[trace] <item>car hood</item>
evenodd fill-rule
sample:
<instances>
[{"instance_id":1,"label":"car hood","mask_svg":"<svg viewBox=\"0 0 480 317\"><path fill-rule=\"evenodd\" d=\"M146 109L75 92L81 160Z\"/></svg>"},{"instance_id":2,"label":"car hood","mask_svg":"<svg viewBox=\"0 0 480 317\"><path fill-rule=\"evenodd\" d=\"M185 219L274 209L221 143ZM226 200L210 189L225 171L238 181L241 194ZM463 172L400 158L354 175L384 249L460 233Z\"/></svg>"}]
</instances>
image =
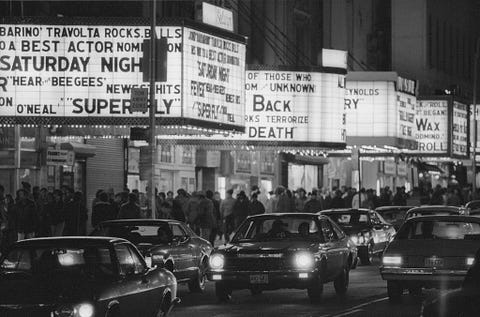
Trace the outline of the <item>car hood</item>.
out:
<instances>
[{"instance_id":1,"label":"car hood","mask_svg":"<svg viewBox=\"0 0 480 317\"><path fill-rule=\"evenodd\" d=\"M387 255L395 254L413 256L440 256L459 257L474 256L479 247L479 241L471 240L400 240L394 239L388 246L384 254Z\"/></svg>"},{"instance_id":2,"label":"car hood","mask_svg":"<svg viewBox=\"0 0 480 317\"><path fill-rule=\"evenodd\" d=\"M102 283L102 281L91 278L64 275L60 276L44 275L46 276L34 276L25 273L12 271L2 271L0 274L0 304L50 304L76 301L91 300L97 293Z\"/></svg>"},{"instance_id":3,"label":"car hood","mask_svg":"<svg viewBox=\"0 0 480 317\"><path fill-rule=\"evenodd\" d=\"M229 244L222 248L224 252L233 254L238 253L252 253L263 252L267 253L284 252L291 252L303 250L313 250L316 244L314 242L306 241L287 241L272 241L250 242L245 242L233 244Z\"/></svg>"}]
</instances>

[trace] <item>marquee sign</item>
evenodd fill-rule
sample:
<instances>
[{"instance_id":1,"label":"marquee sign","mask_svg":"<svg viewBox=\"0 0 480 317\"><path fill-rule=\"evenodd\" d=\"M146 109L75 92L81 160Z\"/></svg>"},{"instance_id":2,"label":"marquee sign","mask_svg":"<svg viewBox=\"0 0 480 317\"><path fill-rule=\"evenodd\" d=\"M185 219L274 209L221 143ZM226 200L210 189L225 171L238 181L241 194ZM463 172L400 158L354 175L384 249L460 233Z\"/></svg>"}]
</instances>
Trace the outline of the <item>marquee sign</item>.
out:
<instances>
[{"instance_id":1,"label":"marquee sign","mask_svg":"<svg viewBox=\"0 0 480 317\"><path fill-rule=\"evenodd\" d=\"M28 118L44 123L66 122L70 124L94 123L114 125L148 123L148 113L133 112L130 97L133 88L149 88L148 82L143 82L142 70L143 56L143 40L150 38L150 28L145 26L129 26L10 24L0 24L0 114L4 121L11 123L23 122ZM243 94L245 63L245 44L236 37L229 38L226 31L219 35L197 30L203 28L195 24L187 26L160 26L156 28L157 38L168 38L168 55L167 82L155 84L156 116L174 123L181 121L176 119L192 120L196 123L207 124L211 127L243 130Z\"/></svg>"}]
</instances>

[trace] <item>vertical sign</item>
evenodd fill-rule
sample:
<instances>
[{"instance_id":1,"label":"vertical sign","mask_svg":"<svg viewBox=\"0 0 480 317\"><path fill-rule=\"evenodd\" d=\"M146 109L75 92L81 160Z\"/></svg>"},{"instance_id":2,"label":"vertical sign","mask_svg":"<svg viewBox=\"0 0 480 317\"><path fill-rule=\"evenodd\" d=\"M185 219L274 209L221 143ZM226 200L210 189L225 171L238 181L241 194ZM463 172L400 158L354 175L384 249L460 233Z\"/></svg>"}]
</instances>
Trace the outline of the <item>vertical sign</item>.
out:
<instances>
[{"instance_id":1,"label":"vertical sign","mask_svg":"<svg viewBox=\"0 0 480 317\"><path fill-rule=\"evenodd\" d=\"M468 116L467 105L454 101L453 104L453 118L452 141L452 154L454 155L466 157L468 154L467 138L468 134Z\"/></svg>"},{"instance_id":2,"label":"vertical sign","mask_svg":"<svg viewBox=\"0 0 480 317\"><path fill-rule=\"evenodd\" d=\"M421 100L417 102L415 121L415 137L418 144L417 150L422 153L437 154L446 154L448 150L448 100Z\"/></svg>"}]
</instances>

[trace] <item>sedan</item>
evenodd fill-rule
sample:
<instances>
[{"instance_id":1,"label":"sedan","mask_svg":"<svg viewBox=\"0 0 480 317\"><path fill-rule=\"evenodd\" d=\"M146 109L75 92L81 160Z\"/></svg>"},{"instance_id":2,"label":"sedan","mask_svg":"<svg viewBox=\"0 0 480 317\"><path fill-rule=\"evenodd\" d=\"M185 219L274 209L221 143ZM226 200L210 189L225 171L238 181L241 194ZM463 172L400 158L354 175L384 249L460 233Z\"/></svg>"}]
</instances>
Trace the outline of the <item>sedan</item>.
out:
<instances>
[{"instance_id":1,"label":"sedan","mask_svg":"<svg viewBox=\"0 0 480 317\"><path fill-rule=\"evenodd\" d=\"M408 289L413 294L420 294L423 288L445 288L458 287L464 279L468 269L474 263L474 256L479 246L480 236L480 219L476 217L464 216L421 216L407 220L387 248L384 253L380 270L383 279L387 281L387 289L389 297L393 302L400 299L404 289Z\"/></svg>"},{"instance_id":2,"label":"sedan","mask_svg":"<svg viewBox=\"0 0 480 317\"><path fill-rule=\"evenodd\" d=\"M364 209L332 209L321 211L319 214L328 216L337 224L341 227L344 232L349 235L352 241L357 247L360 260L362 264L371 264L374 254L381 254L392 237L396 232L392 224L387 222L375 211Z\"/></svg>"},{"instance_id":3,"label":"sedan","mask_svg":"<svg viewBox=\"0 0 480 317\"><path fill-rule=\"evenodd\" d=\"M209 280L215 281L216 295L220 301L226 301L230 299L233 289L250 289L253 295L258 294L265 290L272 290L286 288L307 289L308 296L313 303L319 302L323 291L323 284L333 282L337 294L341 296L346 294L349 282L349 270L353 260L350 251L350 241L347 235L332 221L327 217L313 214L295 213L250 216L243 222L236 232L230 243L220 247L211 254L208 275Z\"/></svg>"},{"instance_id":4,"label":"sedan","mask_svg":"<svg viewBox=\"0 0 480 317\"><path fill-rule=\"evenodd\" d=\"M0 261L0 316L64 316L81 317L104 316L147 316L166 315L177 301L177 285L176 280L172 273L164 269L156 268L149 268L136 247L126 240L114 238L74 237L57 237L32 239L20 241L11 246Z\"/></svg>"},{"instance_id":5,"label":"sedan","mask_svg":"<svg viewBox=\"0 0 480 317\"><path fill-rule=\"evenodd\" d=\"M100 223L91 234L93 236L109 236L122 238L127 240L134 244L146 257L151 257L153 265L166 268L174 274L179 283L187 283L191 292L203 292L205 288L206 276L206 270L208 266L208 259L213 248L209 242L196 235L185 223L173 220L126 219L124 220L113 220Z\"/></svg>"},{"instance_id":6,"label":"sedan","mask_svg":"<svg viewBox=\"0 0 480 317\"><path fill-rule=\"evenodd\" d=\"M375 209L376 212L383 217L383 219L394 226L395 230L398 230L403 223L404 221L406 212L411 209L415 207L413 206L383 206Z\"/></svg>"}]
</instances>

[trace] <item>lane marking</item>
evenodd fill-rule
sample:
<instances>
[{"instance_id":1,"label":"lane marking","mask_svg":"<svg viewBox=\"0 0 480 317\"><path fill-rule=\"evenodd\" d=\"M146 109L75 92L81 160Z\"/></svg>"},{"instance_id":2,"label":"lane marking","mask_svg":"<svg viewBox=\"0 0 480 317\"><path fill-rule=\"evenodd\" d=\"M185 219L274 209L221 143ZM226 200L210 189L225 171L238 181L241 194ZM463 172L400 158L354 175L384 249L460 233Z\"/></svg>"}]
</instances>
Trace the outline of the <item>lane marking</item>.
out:
<instances>
[{"instance_id":1,"label":"lane marking","mask_svg":"<svg viewBox=\"0 0 480 317\"><path fill-rule=\"evenodd\" d=\"M329 314L319 316L321 317L340 317L350 315L350 314L362 311L361 307L362 308L369 305L387 300L388 300L388 297L383 297L385 298L381 298L369 301L349 308L340 312L333 314Z\"/></svg>"}]
</instances>

